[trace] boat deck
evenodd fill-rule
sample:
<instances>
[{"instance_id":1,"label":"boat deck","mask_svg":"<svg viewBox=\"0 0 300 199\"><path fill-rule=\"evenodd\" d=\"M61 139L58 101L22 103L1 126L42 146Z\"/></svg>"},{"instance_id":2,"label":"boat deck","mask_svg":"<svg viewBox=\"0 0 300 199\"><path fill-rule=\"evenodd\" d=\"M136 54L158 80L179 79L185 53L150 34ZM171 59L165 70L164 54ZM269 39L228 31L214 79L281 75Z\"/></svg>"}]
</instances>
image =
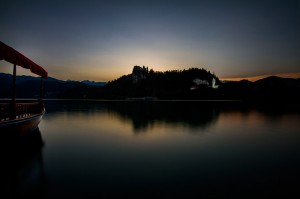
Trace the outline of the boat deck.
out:
<instances>
[{"instance_id":1,"label":"boat deck","mask_svg":"<svg viewBox=\"0 0 300 199\"><path fill-rule=\"evenodd\" d=\"M29 117L40 114L43 110L43 105L39 102L19 102L15 104L15 105L10 102L0 102L0 123L12 120L14 120Z\"/></svg>"},{"instance_id":2,"label":"boat deck","mask_svg":"<svg viewBox=\"0 0 300 199\"><path fill-rule=\"evenodd\" d=\"M42 102L38 102L37 101L33 102L18 102L14 104L15 103L9 102L0 102L0 127L1 131L5 131L9 132L13 131L17 132L18 131L27 131L37 126L41 119L44 113L44 107Z\"/></svg>"}]
</instances>

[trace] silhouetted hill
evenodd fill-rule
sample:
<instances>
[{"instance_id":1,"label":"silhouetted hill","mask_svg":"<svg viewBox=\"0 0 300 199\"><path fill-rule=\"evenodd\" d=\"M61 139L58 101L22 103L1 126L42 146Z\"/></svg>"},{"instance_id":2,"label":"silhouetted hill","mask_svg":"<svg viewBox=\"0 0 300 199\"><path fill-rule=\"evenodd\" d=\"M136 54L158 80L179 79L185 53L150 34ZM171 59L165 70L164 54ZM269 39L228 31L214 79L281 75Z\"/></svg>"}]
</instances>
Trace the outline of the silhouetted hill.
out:
<instances>
[{"instance_id":1,"label":"silhouetted hill","mask_svg":"<svg viewBox=\"0 0 300 199\"><path fill-rule=\"evenodd\" d=\"M107 83L105 87L105 93L108 98L117 99L133 98L150 97L155 97L161 99L211 99L218 95L218 91L213 91L212 85L212 81L214 78L218 85L222 84L216 76L208 71L204 69L195 68L191 68L186 70L176 70L161 72L156 72L145 67L134 66L132 74L125 75L117 79Z\"/></svg>"},{"instance_id":2,"label":"silhouetted hill","mask_svg":"<svg viewBox=\"0 0 300 199\"><path fill-rule=\"evenodd\" d=\"M177 70L161 72L157 72L146 67L134 66L132 74L124 75L117 79L109 82L103 86L95 86L98 82L87 81L83 82L73 81L64 81L49 77L45 82L45 98L94 99L150 99L167 99L196 100L200 99L209 100L239 100L262 101L272 102L275 101L296 102L300 102L300 79L282 78L274 76L269 77L253 82L245 80L239 81L231 81L222 83L217 76L204 69L192 68L185 70ZM17 98L36 98L39 96L40 78L29 76L17 76ZM0 73L0 98L10 98L12 94L12 75Z\"/></svg>"},{"instance_id":3,"label":"silhouetted hill","mask_svg":"<svg viewBox=\"0 0 300 199\"><path fill-rule=\"evenodd\" d=\"M45 92L44 94L45 98L80 98L78 99L87 98L93 98L96 96L100 96L101 91L101 87L97 86L89 85L88 84L76 81L64 81L60 80L50 77L48 77L44 82ZM40 77L24 76L17 76L16 82L17 84L17 91L16 93L18 98L38 98L40 91ZM10 98L12 94L12 75L0 73L0 98Z\"/></svg>"},{"instance_id":4,"label":"silhouetted hill","mask_svg":"<svg viewBox=\"0 0 300 199\"><path fill-rule=\"evenodd\" d=\"M84 80L80 82L88 85L97 86L102 86L106 85L106 82L97 82L88 80Z\"/></svg>"},{"instance_id":5,"label":"silhouetted hill","mask_svg":"<svg viewBox=\"0 0 300 199\"><path fill-rule=\"evenodd\" d=\"M300 79L284 78L279 77L275 76L269 76L271 77L266 77L268 78L261 79L255 82L256 84L261 86L276 87L287 87L296 86L300 86L299 83L300 83L299 81Z\"/></svg>"},{"instance_id":6,"label":"silhouetted hill","mask_svg":"<svg viewBox=\"0 0 300 199\"><path fill-rule=\"evenodd\" d=\"M284 78L279 77L275 76L271 76L263 79L261 79L255 82L251 82L246 80L238 81L233 81L224 83L222 88L223 98L228 99L235 99L263 101L269 101L267 102L277 101L298 102L300 99L300 79Z\"/></svg>"},{"instance_id":7,"label":"silhouetted hill","mask_svg":"<svg viewBox=\"0 0 300 199\"><path fill-rule=\"evenodd\" d=\"M300 79L284 78L282 78L274 76L271 76L266 78L259 80L255 82L256 89L255 98L261 100L290 100L295 101L300 99Z\"/></svg>"}]
</instances>

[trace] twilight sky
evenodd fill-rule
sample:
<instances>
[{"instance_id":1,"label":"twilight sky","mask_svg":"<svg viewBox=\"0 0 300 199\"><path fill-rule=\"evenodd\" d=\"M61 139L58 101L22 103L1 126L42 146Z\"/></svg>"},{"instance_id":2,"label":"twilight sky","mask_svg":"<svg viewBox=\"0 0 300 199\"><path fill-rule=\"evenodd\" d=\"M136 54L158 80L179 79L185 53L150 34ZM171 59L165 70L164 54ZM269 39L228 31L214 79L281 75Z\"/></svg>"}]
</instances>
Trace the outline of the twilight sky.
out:
<instances>
[{"instance_id":1,"label":"twilight sky","mask_svg":"<svg viewBox=\"0 0 300 199\"><path fill-rule=\"evenodd\" d=\"M0 0L1 5L0 18L0 40L14 48L47 70L50 76L61 79L107 81L131 72L134 65L144 65L159 71L197 67L206 68L222 78L230 78L289 73L300 74L300 0L193 0L84 0ZM0 72L12 73L12 66L4 61L0 61ZM22 70L18 70L19 75L27 73Z\"/></svg>"}]
</instances>

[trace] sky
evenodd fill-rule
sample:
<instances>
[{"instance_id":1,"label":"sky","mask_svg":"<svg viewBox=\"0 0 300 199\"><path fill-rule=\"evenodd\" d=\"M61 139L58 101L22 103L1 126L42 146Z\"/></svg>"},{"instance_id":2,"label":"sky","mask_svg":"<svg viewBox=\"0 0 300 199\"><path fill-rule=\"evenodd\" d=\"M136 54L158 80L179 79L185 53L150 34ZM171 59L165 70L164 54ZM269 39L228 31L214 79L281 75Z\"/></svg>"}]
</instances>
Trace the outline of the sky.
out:
<instances>
[{"instance_id":1,"label":"sky","mask_svg":"<svg viewBox=\"0 0 300 199\"><path fill-rule=\"evenodd\" d=\"M135 65L148 66L156 71L179 70L195 67L204 68L214 73L221 78L236 78L280 74L300 76L300 0L187 0L91 0L0 0L0 40L10 46L14 48L47 70L50 76L60 79L104 81L109 81L130 73ZM12 66L4 61L0 61L0 72L12 73ZM18 75L28 73L18 67Z\"/></svg>"}]
</instances>

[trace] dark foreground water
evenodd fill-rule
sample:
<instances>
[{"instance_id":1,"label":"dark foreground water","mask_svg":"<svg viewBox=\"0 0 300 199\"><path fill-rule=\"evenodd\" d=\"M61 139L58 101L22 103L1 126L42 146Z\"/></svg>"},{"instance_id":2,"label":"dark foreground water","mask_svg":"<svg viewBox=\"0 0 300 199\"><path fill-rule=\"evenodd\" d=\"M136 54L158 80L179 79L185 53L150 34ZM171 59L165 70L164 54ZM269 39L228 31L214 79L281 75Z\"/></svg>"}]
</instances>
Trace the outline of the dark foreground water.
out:
<instances>
[{"instance_id":1,"label":"dark foreground water","mask_svg":"<svg viewBox=\"0 0 300 199\"><path fill-rule=\"evenodd\" d=\"M8 142L2 139L1 185L1 192L11 197L65 198L238 198L292 198L300 196L300 106L247 105L236 102L101 102L75 101L45 101L47 112L37 131L27 141L22 138Z\"/></svg>"}]
</instances>

